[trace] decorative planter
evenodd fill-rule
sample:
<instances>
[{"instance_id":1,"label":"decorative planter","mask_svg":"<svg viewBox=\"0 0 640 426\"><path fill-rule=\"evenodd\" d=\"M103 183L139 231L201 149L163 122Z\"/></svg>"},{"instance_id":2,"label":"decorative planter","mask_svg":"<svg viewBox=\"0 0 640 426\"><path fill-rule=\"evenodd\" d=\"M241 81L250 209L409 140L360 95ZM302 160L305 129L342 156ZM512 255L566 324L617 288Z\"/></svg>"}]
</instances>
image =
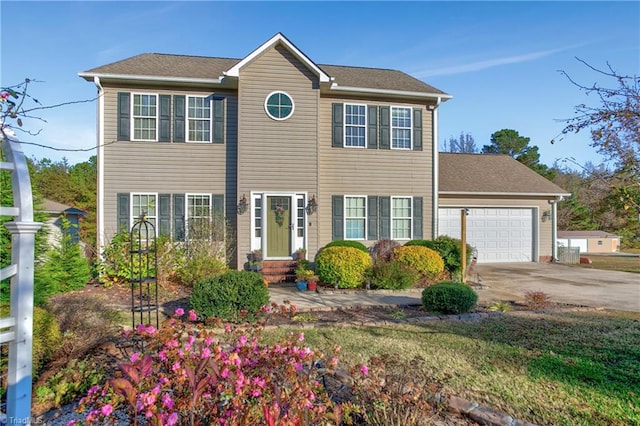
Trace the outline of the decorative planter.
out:
<instances>
[{"instance_id":1,"label":"decorative planter","mask_svg":"<svg viewBox=\"0 0 640 426\"><path fill-rule=\"evenodd\" d=\"M296 286L299 291L306 291L307 289L307 282L305 281L297 281Z\"/></svg>"},{"instance_id":2,"label":"decorative planter","mask_svg":"<svg viewBox=\"0 0 640 426\"><path fill-rule=\"evenodd\" d=\"M316 291L317 287L317 282L315 281L309 281L307 284L307 290L312 291Z\"/></svg>"}]
</instances>

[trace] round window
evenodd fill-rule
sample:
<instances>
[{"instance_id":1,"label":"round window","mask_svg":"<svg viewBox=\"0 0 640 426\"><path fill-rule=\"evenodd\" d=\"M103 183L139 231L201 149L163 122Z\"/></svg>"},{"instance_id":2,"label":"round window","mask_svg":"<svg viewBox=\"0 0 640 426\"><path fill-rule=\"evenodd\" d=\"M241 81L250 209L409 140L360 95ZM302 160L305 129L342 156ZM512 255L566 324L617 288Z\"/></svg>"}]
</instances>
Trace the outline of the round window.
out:
<instances>
[{"instance_id":1,"label":"round window","mask_svg":"<svg viewBox=\"0 0 640 426\"><path fill-rule=\"evenodd\" d=\"M265 110L268 116L276 120L284 120L290 117L293 113L295 105L292 98L287 93L279 91L271 92L266 98L265 103Z\"/></svg>"}]
</instances>

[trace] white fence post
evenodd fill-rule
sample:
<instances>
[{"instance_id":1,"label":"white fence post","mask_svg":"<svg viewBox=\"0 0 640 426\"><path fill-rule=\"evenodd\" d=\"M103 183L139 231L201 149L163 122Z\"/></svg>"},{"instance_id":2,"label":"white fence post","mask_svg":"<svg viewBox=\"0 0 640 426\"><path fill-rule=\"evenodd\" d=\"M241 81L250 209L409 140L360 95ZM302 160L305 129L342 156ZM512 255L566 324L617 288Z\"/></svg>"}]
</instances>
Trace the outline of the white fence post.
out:
<instances>
[{"instance_id":1,"label":"white fence post","mask_svg":"<svg viewBox=\"0 0 640 426\"><path fill-rule=\"evenodd\" d=\"M6 215L15 217L14 221L6 222L5 225L12 235L11 265L0 270L0 279L10 278L10 318L0 318L0 329L10 329L0 333L0 343L9 343L7 405L7 420L9 424L29 424L31 419L32 361L33 317L33 286L35 235L43 224L33 221L33 206L32 191L26 159L17 139L2 139L2 146L7 162L0 163L0 169L11 171L11 181L14 206L0 206L0 215Z\"/></svg>"}]
</instances>

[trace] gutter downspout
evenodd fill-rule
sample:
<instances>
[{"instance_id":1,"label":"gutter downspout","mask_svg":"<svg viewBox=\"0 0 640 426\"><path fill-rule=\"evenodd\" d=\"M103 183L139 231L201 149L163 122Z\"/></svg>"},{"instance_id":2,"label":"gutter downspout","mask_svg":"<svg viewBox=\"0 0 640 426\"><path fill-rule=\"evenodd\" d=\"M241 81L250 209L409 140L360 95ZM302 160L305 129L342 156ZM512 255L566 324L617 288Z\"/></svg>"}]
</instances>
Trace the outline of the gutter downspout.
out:
<instances>
[{"instance_id":1,"label":"gutter downspout","mask_svg":"<svg viewBox=\"0 0 640 426\"><path fill-rule=\"evenodd\" d=\"M94 76L94 83L98 89L98 101L96 114L97 130L96 140L97 152L97 226L97 239L96 241L98 258L102 259L102 249L104 245L104 156L104 121L102 118L102 113L104 110L104 89L101 84L99 76Z\"/></svg>"},{"instance_id":2,"label":"gutter downspout","mask_svg":"<svg viewBox=\"0 0 640 426\"><path fill-rule=\"evenodd\" d=\"M557 203L565 198L562 196L556 196L555 200L548 202L551 204L552 232L552 262L558 262L557 247Z\"/></svg>"},{"instance_id":3,"label":"gutter downspout","mask_svg":"<svg viewBox=\"0 0 640 426\"><path fill-rule=\"evenodd\" d=\"M437 97L436 103L433 107L432 114L432 131L433 141L432 145L433 169L432 184L433 182L432 197L433 201L432 224L432 240L438 237L438 219L439 199L438 195L439 185L439 154L438 131L438 108L442 99L441 97Z\"/></svg>"}]
</instances>

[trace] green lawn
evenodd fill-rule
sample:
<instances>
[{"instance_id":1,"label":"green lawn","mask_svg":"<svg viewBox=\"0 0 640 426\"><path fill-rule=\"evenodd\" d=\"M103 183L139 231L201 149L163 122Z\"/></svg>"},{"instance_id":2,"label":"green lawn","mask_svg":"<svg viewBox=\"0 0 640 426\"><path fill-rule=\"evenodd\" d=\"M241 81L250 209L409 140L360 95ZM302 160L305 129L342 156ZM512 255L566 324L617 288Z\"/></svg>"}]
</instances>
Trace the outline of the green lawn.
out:
<instances>
[{"instance_id":1,"label":"green lawn","mask_svg":"<svg viewBox=\"0 0 640 426\"><path fill-rule=\"evenodd\" d=\"M640 273L640 257L629 257L610 255L587 255L592 262L591 264L579 264L582 268L599 269L621 271L627 272Z\"/></svg>"},{"instance_id":2,"label":"green lawn","mask_svg":"<svg viewBox=\"0 0 640 426\"><path fill-rule=\"evenodd\" d=\"M445 392L492 406L517 418L540 424L603 425L619 425L640 424L640 314L633 313L589 311L572 313L508 315L475 322L439 321L413 326L319 328L305 330L305 342L311 347L330 352L335 345L342 345L340 362L351 364L366 362L369 357L384 354L392 354L407 360L419 355L425 359L424 369L436 381L444 385ZM279 337L292 329L280 329L265 334L268 338Z\"/></svg>"}]
</instances>

